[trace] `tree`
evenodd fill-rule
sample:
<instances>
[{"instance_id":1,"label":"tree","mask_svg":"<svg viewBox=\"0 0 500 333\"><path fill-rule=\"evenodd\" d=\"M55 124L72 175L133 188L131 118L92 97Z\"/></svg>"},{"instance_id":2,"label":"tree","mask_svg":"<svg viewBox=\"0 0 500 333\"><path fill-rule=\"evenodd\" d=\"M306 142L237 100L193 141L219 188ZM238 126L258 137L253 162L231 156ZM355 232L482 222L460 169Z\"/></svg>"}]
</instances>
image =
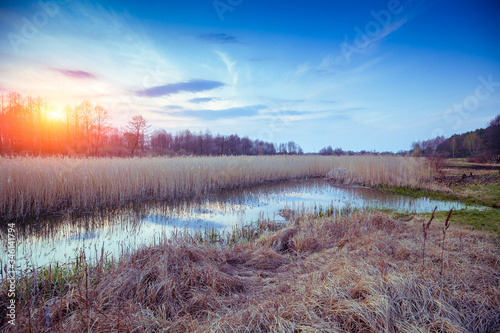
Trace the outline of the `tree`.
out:
<instances>
[{"instance_id":1,"label":"tree","mask_svg":"<svg viewBox=\"0 0 500 333\"><path fill-rule=\"evenodd\" d=\"M97 154L100 143L103 136L105 135L109 128L108 122L109 118L108 112L100 105L96 105L94 108L94 112L93 119L92 123L94 124L95 142L94 146L95 146L94 154Z\"/></svg>"},{"instance_id":2,"label":"tree","mask_svg":"<svg viewBox=\"0 0 500 333\"><path fill-rule=\"evenodd\" d=\"M450 149L452 152L452 157L455 158L455 152L457 148L457 143L456 141L455 136L453 136L450 141Z\"/></svg>"},{"instance_id":3,"label":"tree","mask_svg":"<svg viewBox=\"0 0 500 333\"><path fill-rule=\"evenodd\" d=\"M485 131L484 137L485 139L485 145L487 150L490 155L492 160L497 160L500 154L500 115L497 115L489 124Z\"/></svg>"},{"instance_id":4,"label":"tree","mask_svg":"<svg viewBox=\"0 0 500 333\"><path fill-rule=\"evenodd\" d=\"M476 132L472 132L468 134L467 134L465 138L464 145L465 143L465 148L468 149L471 155L476 151L479 145L479 138Z\"/></svg>"},{"instance_id":5,"label":"tree","mask_svg":"<svg viewBox=\"0 0 500 333\"><path fill-rule=\"evenodd\" d=\"M67 104L64 108L64 114L66 118L66 141L68 145L70 142L70 122L71 116L73 112L72 108Z\"/></svg>"},{"instance_id":6,"label":"tree","mask_svg":"<svg viewBox=\"0 0 500 333\"><path fill-rule=\"evenodd\" d=\"M413 141L411 145L411 152L412 156L416 157L420 156L422 148L421 147L421 142L419 141Z\"/></svg>"},{"instance_id":7,"label":"tree","mask_svg":"<svg viewBox=\"0 0 500 333\"><path fill-rule=\"evenodd\" d=\"M139 145L143 146L144 142L145 136L150 127L146 119L141 115L135 115L129 121L127 125L128 133L129 148L131 149L131 155L133 156L136 150Z\"/></svg>"},{"instance_id":8,"label":"tree","mask_svg":"<svg viewBox=\"0 0 500 333\"><path fill-rule=\"evenodd\" d=\"M329 156L333 154L333 148L330 146L327 147L323 148L319 151L320 156L321 155Z\"/></svg>"},{"instance_id":9,"label":"tree","mask_svg":"<svg viewBox=\"0 0 500 333\"><path fill-rule=\"evenodd\" d=\"M289 154L296 154L297 150L298 150L294 141L289 141L286 145L288 153Z\"/></svg>"},{"instance_id":10,"label":"tree","mask_svg":"<svg viewBox=\"0 0 500 333\"><path fill-rule=\"evenodd\" d=\"M89 152L91 147L91 130L93 126L93 116L92 118L93 109L92 104L88 100L84 100L80 105L75 108L75 110L79 117L82 129L83 138L85 143L86 151Z\"/></svg>"},{"instance_id":11,"label":"tree","mask_svg":"<svg viewBox=\"0 0 500 333\"><path fill-rule=\"evenodd\" d=\"M343 148L337 148L331 153L338 156L344 155L344 153L342 149Z\"/></svg>"},{"instance_id":12,"label":"tree","mask_svg":"<svg viewBox=\"0 0 500 333\"><path fill-rule=\"evenodd\" d=\"M242 153L242 154L247 155L251 155L252 153L252 141L247 137L249 136L246 136L241 139Z\"/></svg>"},{"instance_id":13,"label":"tree","mask_svg":"<svg viewBox=\"0 0 500 333\"><path fill-rule=\"evenodd\" d=\"M172 135L168 133L163 129L160 129L160 130L153 131L155 132L151 135L151 147L156 150L163 152L167 151L170 147L172 140Z\"/></svg>"}]
</instances>

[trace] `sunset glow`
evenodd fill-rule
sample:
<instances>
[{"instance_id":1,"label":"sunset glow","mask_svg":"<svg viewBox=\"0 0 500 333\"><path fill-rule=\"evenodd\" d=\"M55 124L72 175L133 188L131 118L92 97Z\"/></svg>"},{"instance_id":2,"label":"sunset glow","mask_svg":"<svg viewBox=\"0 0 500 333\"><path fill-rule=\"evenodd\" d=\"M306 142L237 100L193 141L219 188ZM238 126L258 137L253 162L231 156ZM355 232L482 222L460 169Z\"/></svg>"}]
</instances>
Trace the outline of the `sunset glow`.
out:
<instances>
[{"instance_id":1,"label":"sunset glow","mask_svg":"<svg viewBox=\"0 0 500 333\"><path fill-rule=\"evenodd\" d=\"M62 111L58 110L53 110L48 112L47 116L49 120L58 121L63 121L65 120L65 116Z\"/></svg>"},{"instance_id":2,"label":"sunset glow","mask_svg":"<svg viewBox=\"0 0 500 333\"><path fill-rule=\"evenodd\" d=\"M496 32L500 30L499 7L494 1L365 1L352 3L343 1L288 2L278 1L235 1L218 8L213 1L161 1L145 3L113 0L105 3L74 1L21 1L3 1L0 10L0 31L3 37L0 42L0 92L6 97L9 92L19 92L22 96L43 97L56 109L47 116L52 120L65 121L62 111L66 104L73 108L86 100L107 110L112 124L118 128L124 127L132 115L141 114L150 122L152 130L162 128L171 133L188 129L193 132L206 131L228 135L233 133L275 143L295 140L308 152L316 152L326 145L355 150L398 151L408 149L413 141L465 132L483 127L498 114L500 103L500 46Z\"/></svg>"}]
</instances>

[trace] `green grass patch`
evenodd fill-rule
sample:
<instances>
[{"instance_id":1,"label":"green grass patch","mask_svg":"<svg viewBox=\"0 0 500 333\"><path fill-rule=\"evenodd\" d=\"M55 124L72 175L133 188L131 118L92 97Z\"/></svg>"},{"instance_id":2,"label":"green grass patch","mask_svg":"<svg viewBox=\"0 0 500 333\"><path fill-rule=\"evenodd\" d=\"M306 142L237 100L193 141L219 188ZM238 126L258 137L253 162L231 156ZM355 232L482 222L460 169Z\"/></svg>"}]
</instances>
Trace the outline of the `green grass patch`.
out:
<instances>
[{"instance_id":1,"label":"green grass patch","mask_svg":"<svg viewBox=\"0 0 500 333\"><path fill-rule=\"evenodd\" d=\"M439 192L427 189L404 187L400 187L384 185L377 187L381 191L389 193L415 197L415 198L422 197L428 197L432 199L443 200L449 200L460 201L468 205L481 205L496 208L500 208L500 184L482 184L480 185L468 185L454 188L453 193Z\"/></svg>"},{"instance_id":2,"label":"green grass patch","mask_svg":"<svg viewBox=\"0 0 500 333\"><path fill-rule=\"evenodd\" d=\"M415 197L429 197L433 199L444 200L453 200L460 201L469 205L483 205L493 208L484 210L472 209L454 211L451 218L451 224L468 225L477 229L495 233L500 238L500 184L482 184L480 185L469 185L455 188L453 193L445 193L422 189L415 189L407 187L401 187L385 186L379 187L382 191L390 193ZM447 211L436 212L436 220L443 223L448 213ZM403 215L394 217L404 219L408 219L408 214L404 213L395 213ZM430 218L430 213L423 213L416 216L423 216L426 218Z\"/></svg>"},{"instance_id":3,"label":"green grass patch","mask_svg":"<svg viewBox=\"0 0 500 333\"><path fill-rule=\"evenodd\" d=\"M500 209L496 208L480 210L475 209L471 210L461 210L453 211L451 218L451 223L457 225L466 225L474 227L476 229L494 233L500 238ZM446 211L435 212L435 221L444 223L448 212ZM417 215L422 216L429 219L431 215L430 213L425 213Z\"/></svg>"},{"instance_id":4,"label":"green grass patch","mask_svg":"<svg viewBox=\"0 0 500 333\"><path fill-rule=\"evenodd\" d=\"M408 196L416 198L423 197L427 197L432 199L441 200L448 200L460 201L468 205L480 204L483 205L485 204L481 201L473 200L470 198L464 198L464 197L454 193L450 193L438 192L426 189L419 188L403 187L384 185L376 187L376 188L384 192L388 193Z\"/></svg>"},{"instance_id":5,"label":"green grass patch","mask_svg":"<svg viewBox=\"0 0 500 333\"><path fill-rule=\"evenodd\" d=\"M445 160L444 165L446 167L466 167L470 165L470 163L468 163L466 158L451 158Z\"/></svg>"},{"instance_id":6,"label":"green grass patch","mask_svg":"<svg viewBox=\"0 0 500 333\"><path fill-rule=\"evenodd\" d=\"M463 197L470 201L475 202L479 202L484 205L496 208L500 208L500 184L480 184L477 185L460 186L453 190L457 192L459 197Z\"/></svg>"}]
</instances>

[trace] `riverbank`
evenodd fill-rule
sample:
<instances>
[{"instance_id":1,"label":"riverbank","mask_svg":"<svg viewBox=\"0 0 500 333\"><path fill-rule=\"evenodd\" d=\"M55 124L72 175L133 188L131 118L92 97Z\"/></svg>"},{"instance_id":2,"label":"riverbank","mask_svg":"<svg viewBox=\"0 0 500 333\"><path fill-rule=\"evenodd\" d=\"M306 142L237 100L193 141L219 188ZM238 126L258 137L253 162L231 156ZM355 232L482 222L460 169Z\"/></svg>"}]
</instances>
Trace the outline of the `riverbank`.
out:
<instances>
[{"instance_id":1,"label":"riverbank","mask_svg":"<svg viewBox=\"0 0 500 333\"><path fill-rule=\"evenodd\" d=\"M475 163L468 163L463 161L447 160L442 167L435 171L431 181L416 187L408 186L396 186L389 184L384 184L376 187L389 193L408 195L416 197L426 196L431 198L449 200L459 200L468 204L475 204L482 205L494 208L500 208L500 166L494 165L483 165Z\"/></svg>"},{"instance_id":2,"label":"riverbank","mask_svg":"<svg viewBox=\"0 0 500 333\"><path fill-rule=\"evenodd\" d=\"M263 225L240 235L232 245L214 238L178 235L157 246L144 248L121 258L118 262L108 261L104 250L99 260L90 265L79 262L65 268L46 267L18 280L17 328L10 327L5 320L5 312L1 313L2 329L13 332L22 329L41 332L122 331L222 332L233 331L402 331L493 332L500 328L500 316L496 310L500 307L500 251L495 239L491 235L455 225L453 214L443 247L441 223L431 222L424 250L422 228L423 217L400 219L395 216L378 212L353 214L334 218L288 211L284 214L289 222L271 229L271 225ZM7 303L6 285L2 285L1 304Z\"/></svg>"},{"instance_id":3,"label":"riverbank","mask_svg":"<svg viewBox=\"0 0 500 333\"><path fill-rule=\"evenodd\" d=\"M387 185L377 186L377 188L387 193L400 194L417 198L424 197L441 200L454 200L461 201L470 205L480 205L489 207L492 209L484 210L462 210L454 212L454 219L456 223L495 233L500 239L500 166L493 164L487 164L469 163L460 159L448 159L443 165L435 174L433 181L430 182L421 187L403 187ZM439 220L444 220L446 212L439 212L435 215ZM422 214L423 217L429 217L431 214Z\"/></svg>"}]
</instances>

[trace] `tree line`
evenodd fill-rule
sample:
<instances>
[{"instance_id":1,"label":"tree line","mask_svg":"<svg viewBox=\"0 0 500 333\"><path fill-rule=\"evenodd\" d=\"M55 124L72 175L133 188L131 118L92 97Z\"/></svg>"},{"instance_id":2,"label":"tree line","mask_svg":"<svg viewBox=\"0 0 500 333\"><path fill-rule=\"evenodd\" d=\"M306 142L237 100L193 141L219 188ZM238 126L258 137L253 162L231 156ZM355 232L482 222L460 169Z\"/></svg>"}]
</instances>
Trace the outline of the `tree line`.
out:
<instances>
[{"instance_id":1,"label":"tree line","mask_svg":"<svg viewBox=\"0 0 500 333\"><path fill-rule=\"evenodd\" d=\"M405 151L398 151L400 152L395 153L388 151L381 152L375 151L370 151L362 150L357 152L350 150L345 151L341 148L337 147L338 148L333 149L332 146L328 146L323 148L318 152L319 155L328 156L332 155L337 156L341 156L345 155L349 156L360 155L405 155L408 153Z\"/></svg>"},{"instance_id":2,"label":"tree line","mask_svg":"<svg viewBox=\"0 0 500 333\"><path fill-rule=\"evenodd\" d=\"M413 156L424 156L429 157L438 156L450 158L467 158L473 161L479 162L500 161L500 115L497 115L494 119L489 122L487 127L468 132L461 134L455 134L450 137L445 139L442 135L432 139L413 142L410 152Z\"/></svg>"},{"instance_id":3,"label":"tree line","mask_svg":"<svg viewBox=\"0 0 500 333\"><path fill-rule=\"evenodd\" d=\"M151 124L141 115L133 115L123 129L112 126L108 111L101 105L93 105L90 101L86 100L73 107L66 105L62 112L54 112L54 108L46 99L39 97L24 97L15 92L11 92L1 96L0 127L0 155L20 154L41 155L122 156L175 156L190 155L201 156L224 155L261 155L284 154L303 154L302 148L293 141L277 144L260 140L253 140L245 136L212 134L209 130L197 133L185 130L174 133L169 133L163 129L151 130Z\"/></svg>"},{"instance_id":4,"label":"tree line","mask_svg":"<svg viewBox=\"0 0 500 333\"><path fill-rule=\"evenodd\" d=\"M455 134L448 138L440 136L431 139L412 142L410 150L401 150L396 153L390 152L384 152L368 151L362 150L358 152L350 151L345 151L341 148L333 148L329 146L322 148L318 154L327 156L334 155L338 156L345 155L399 155L404 156L427 157L464 158L477 162L491 162L500 161L500 115L497 115L494 119L489 122L487 127L461 134Z\"/></svg>"}]
</instances>

